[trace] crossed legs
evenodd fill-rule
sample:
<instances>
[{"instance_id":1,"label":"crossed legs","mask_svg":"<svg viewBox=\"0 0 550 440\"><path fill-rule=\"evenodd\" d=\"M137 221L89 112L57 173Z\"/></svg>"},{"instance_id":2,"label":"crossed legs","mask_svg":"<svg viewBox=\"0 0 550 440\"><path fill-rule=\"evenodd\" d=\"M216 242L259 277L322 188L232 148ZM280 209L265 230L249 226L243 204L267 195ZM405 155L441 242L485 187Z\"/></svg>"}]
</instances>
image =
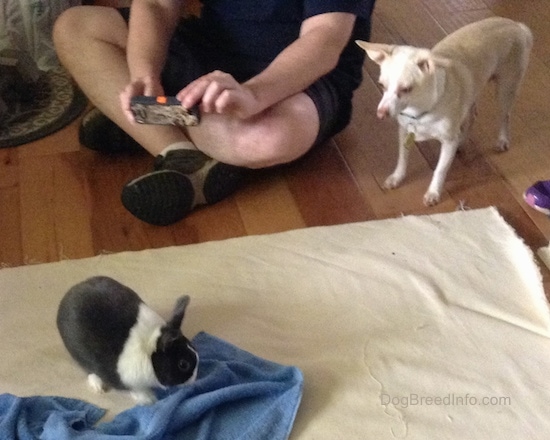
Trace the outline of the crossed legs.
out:
<instances>
[{"instance_id":1,"label":"crossed legs","mask_svg":"<svg viewBox=\"0 0 550 440\"><path fill-rule=\"evenodd\" d=\"M190 141L198 149L208 156L225 163L250 168L261 168L291 161L301 156L314 144L319 128L319 117L313 101L303 92L286 99L260 114L246 120L218 114L204 114L198 127L192 127L186 132L171 126L145 126L129 122L120 107L119 94L130 81L125 51L128 33L127 24L119 13L113 8L93 6L81 6L67 9L58 20L54 28L54 41L59 58L95 106L154 156L158 156L167 146L180 142Z\"/></svg>"}]
</instances>

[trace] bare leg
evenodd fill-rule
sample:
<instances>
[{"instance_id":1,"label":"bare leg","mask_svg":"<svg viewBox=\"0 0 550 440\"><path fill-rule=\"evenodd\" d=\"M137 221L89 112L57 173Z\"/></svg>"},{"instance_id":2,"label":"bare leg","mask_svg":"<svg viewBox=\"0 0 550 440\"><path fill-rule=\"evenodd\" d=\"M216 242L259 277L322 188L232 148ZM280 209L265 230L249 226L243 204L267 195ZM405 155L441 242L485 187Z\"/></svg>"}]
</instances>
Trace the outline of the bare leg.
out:
<instances>
[{"instance_id":1,"label":"bare leg","mask_svg":"<svg viewBox=\"0 0 550 440\"><path fill-rule=\"evenodd\" d=\"M308 151L315 140L319 127L319 119L316 108L311 99L304 93L300 93L285 100L255 117L245 120L232 119L226 116L216 115L207 115L198 127L189 128L189 135L200 150L222 162L254 168L261 168L288 162L297 159Z\"/></svg>"},{"instance_id":2,"label":"bare leg","mask_svg":"<svg viewBox=\"0 0 550 440\"><path fill-rule=\"evenodd\" d=\"M67 9L55 24L53 36L57 52L60 59L95 106L131 136L150 153L156 156L167 146L173 143L186 140L185 134L175 127L157 126L144 126L130 123L121 110L118 93L129 83L129 73L126 61L125 51L127 35L127 24L114 8L91 6L84 6Z\"/></svg>"},{"instance_id":3,"label":"bare leg","mask_svg":"<svg viewBox=\"0 0 550 440\"><path fill-rule=\"evenodd\" d=\"M302 156L313 144L319 128L319 118L314 104L306 94L301 93L287 99L270 109L248 120L240 120L223 115L205 114L199 127L190 128L188 135L176 127L158 126L146 126L130 123L122 112L119 101L119 93L129 83L129 71L127 66L125 50L128 31L126 23L114 8L81 6L68 9L58 20L54 29L54 40L60 59L92 102L107 116L154 156L158 155L168 146L178 142L190 140L207 155L225 163L253 168L259 168L288 162Z\"/></svg>"},{"instance_id":4,"label":"bare leg","mask_svg":"<svg viewBox=\"0 0 550 440\"><path fill-rule=\"evenodd\" d=\"M156 163L156 171L134 179L123 187L121 198L124 205L133 215L146 222L157 225L167 225L180 220L198 205L215 203L237 190L242 176L242 167L261 168L291 161L301 156L314 144L319 128L319 117L313 101L304 92L294 95L258 115L245 120L218 114L203 113L199 127L190 127L187 132L171 126L140 125L129 121L122 110L119 94L131 82L126 57L128 31L127 24L117 10L105 7L82 6L68 9L57 20L54 30L54 42L60 59L95 106L154 156L163 155ZM172 150L166 153L167 147L187 142L186 148L196 148L195 151Z\"/></svg>"}]
</instances>

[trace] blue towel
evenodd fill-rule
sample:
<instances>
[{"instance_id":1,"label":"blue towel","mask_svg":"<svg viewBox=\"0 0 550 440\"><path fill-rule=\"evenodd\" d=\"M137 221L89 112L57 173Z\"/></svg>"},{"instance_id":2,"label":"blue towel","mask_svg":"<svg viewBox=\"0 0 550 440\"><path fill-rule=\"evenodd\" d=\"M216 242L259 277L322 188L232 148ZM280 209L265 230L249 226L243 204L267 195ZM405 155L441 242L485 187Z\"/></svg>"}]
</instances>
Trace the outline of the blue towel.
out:
<instances>
[{"instance_id":1,"label":"blue towel","mask_svg":"<svg viewBox=\"0 0 550 440\"><path fill-rule=\"evenodd\" d=\"M200 333L192 340L200 356L200 361L197 381L193 384L180 386L158 391L159 401L149 406L137 406L119 414L110 422L98 423L106 411L91 404L75 399L45 396L19 397L8 394L0 395L0 440L62 440L77 439L81 440L136 439L174 440L178 439L217 440L272 440L285 439L289 436L301 398L303 381L302 373L295 367L284 366L264 360L206 333Z\"/></svg>"}]
</instances>

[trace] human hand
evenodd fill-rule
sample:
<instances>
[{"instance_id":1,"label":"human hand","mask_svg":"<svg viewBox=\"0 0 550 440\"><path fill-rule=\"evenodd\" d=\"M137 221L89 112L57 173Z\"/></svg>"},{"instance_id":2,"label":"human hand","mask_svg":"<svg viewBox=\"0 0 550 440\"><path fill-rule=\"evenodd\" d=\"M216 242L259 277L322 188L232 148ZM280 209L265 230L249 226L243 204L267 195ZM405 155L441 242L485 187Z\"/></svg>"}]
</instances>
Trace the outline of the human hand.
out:
<instances>
[{"instance_id":1,"label":"human hand","mask_svg":"<svg viewBox=\"0 0 550 440\"><path fill-rule=\"evenodd\" d=\"M214 71L199 78L192 82L180 91L176 96L182 103L183 107L190 108L199 103L200 108L203 113L230 114L242 119L246 119L260 112L262 109L259 102L250 89L236 81L230 74L220 71Z\"/></svg>"},{"instance_id":2,"label":"human hand","mask_svg":"<svg viewBox=\"0 0 550 440\"><path fill-rule=\"evenodd\" d=\"M121 106L124 113L130 122L134 122L134 116L130 108L130 102L132 97L143 95L144 96L163 96L164 92L163 88L159 81L155 81L151 78L140 78L131 82L120 92L119 97Z\"/></svg>"}]
</instances>

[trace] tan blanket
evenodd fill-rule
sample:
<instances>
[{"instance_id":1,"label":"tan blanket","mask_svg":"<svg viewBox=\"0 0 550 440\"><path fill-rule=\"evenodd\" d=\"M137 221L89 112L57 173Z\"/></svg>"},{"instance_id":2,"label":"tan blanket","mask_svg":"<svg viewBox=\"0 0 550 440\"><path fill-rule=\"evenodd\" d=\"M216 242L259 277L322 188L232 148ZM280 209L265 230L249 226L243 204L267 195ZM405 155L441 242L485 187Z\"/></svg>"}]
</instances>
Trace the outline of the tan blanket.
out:
<instances>
[{"instance_id":1,"label":"tan blanket","mask_svg":"<svg viewBox=\"0 0 550 440\"><path fill-rule=\"evenodd\" d=\"M291 438L298 439L547 439L550 432L550 316L534 256L494 208L298 230L273 235L248 237L165 249L107 255L86 259L0 270L0 391L19 395L50 394L81 398L109 409L111 416L133 404L129 396L118 391L97 396L87 389L84 373L70 360L55 329L55 315L60 298L70 286L90 276L101 274L111 276L135 289L149 305L167 317L177 296L185 292L192 296L183 330L189 338L202 329L266 359L301 367L305 380L304 395Z\"/></svg>"}]
</instances>

